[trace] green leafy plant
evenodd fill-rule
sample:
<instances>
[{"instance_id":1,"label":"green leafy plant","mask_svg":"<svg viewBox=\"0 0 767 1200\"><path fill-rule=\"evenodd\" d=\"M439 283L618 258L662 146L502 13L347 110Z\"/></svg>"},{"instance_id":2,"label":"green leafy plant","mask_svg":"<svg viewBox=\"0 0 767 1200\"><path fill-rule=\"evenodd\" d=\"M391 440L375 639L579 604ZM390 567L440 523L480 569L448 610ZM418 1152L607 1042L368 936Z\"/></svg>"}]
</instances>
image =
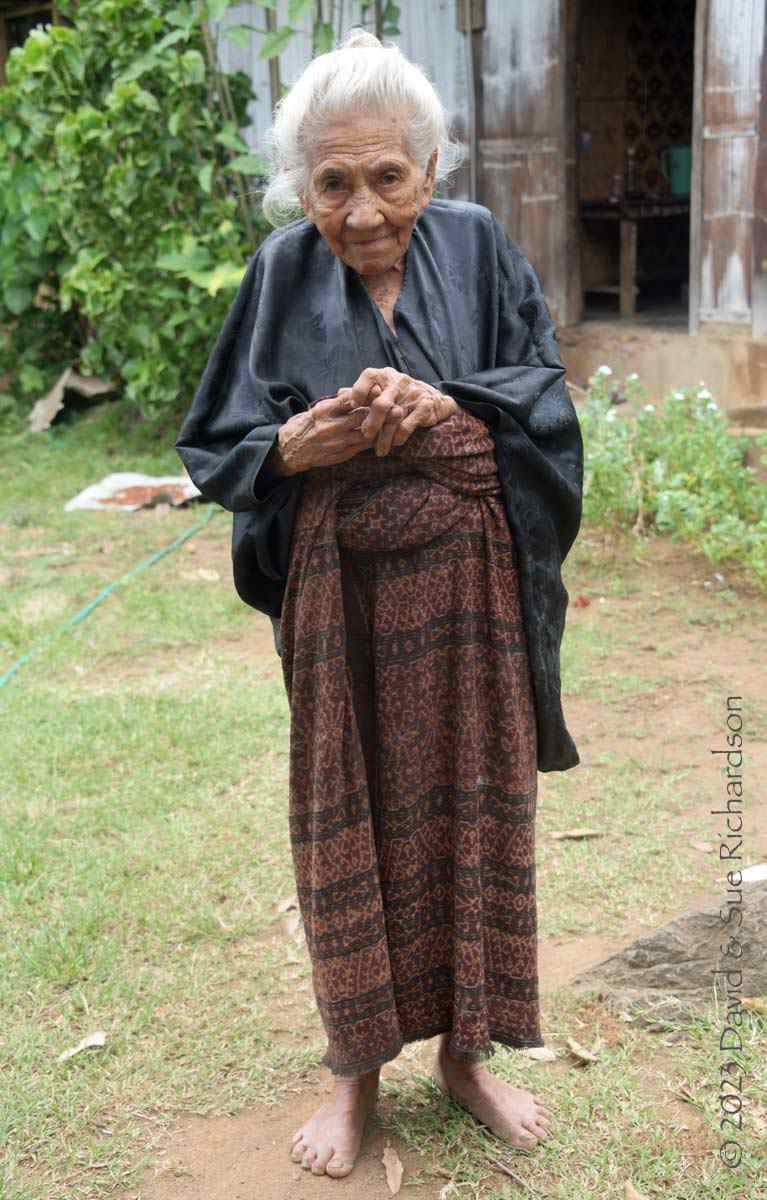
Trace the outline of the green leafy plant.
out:
<instances>
[{"instance_id":1,"label":"green leafy plant","mask_svg":"<svg viewBox=\"0 0 767 1200\"><path fill-rule=\"evenodd\" d=\"M603 366L591 378L587 399L579 412L585 447L584 519L607 527L632 528L637 535L653 531L686 540L704 553L714 566L726 561L740 563L754 580L767 587L767 487L743 458L748 439L730 432L727 419L707 387L671 391L660 404L642 403L647 397L635 374L616 387L609 367ZM626 416L613 403L618 398L628 401ZM762 447L767 447L767 433L758 439Z\"/></svg>"},{"instance_id":2,"label":"green leafy plant","mask_svg":"<svg viewBox=\"0 0 767 1200\"><path fill-rule=\"evenodd\" d=\"M250 151L239 130L250 123L246 111L253 89L243 73L224 76L218 68L207 25L208 7L187 2L161 8L147 0L62 0L57 8L70 23L35 29L8 57L6 86L0 89L0 379L5 375L5 408L46 389L67 365L114 380L138 413L152 420L183 406L210 350L211 331L220 326L247 259L269 228L248 197L245 176L263 175L266 165Z\"/></svg>"},{"instance_id":3,"label":"green leafy plant","mask_svg":"<svg viewBox=\"0 0 767 1200\"><path fill-rule=\"evenodd\" d=\"M219 328L250 255L269 230L257 204L266 164L250 151L240 131L251 122L246 109L254 94L246 74L220 70L209 22L221 21L233 0L186 0L159 6L147 0L57 0L57 11L66 23L37 28L8 57L6 86L0 89L0 416L20 415L70 367L111 380L136 413L151 423L173 419L188 403L211 348L211 331ZM292 24L311 11L313 53L329 50L342 32L344 8L335 1L289 0L286 26L276 25L275 0L260 0L264 26L223 24L220 32L242 46L257 34L262 58L276 59L299 32ZM399 33L397 4L362 0L360 15L383 36Z\"/></svg>"}]
</instances>

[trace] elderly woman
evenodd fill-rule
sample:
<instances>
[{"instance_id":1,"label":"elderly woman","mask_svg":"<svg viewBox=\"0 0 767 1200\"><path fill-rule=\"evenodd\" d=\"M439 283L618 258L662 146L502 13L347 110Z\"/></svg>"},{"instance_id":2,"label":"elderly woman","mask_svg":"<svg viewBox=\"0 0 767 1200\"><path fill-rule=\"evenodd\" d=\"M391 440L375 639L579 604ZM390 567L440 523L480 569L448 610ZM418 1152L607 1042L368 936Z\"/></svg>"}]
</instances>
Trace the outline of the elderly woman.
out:
<instances>
[{"instance_id":1,"label":"elderly woman","mask_svg":"<svg viewBox=\"0 0 767 1200\"><path fill-rule=\"evenodd\" d=\"M181 430L176 447L201 492L234 512L233 575L241 597L273 618L291 712L289 825L298 896L336 1094L294 1135L291 1157L317 1174L348 1175L375 1102L380 1068L411 1041L440 1036L434 1081L499 1135L524 1148L547 1136L552 1114L535 1094L506 1085L483 1065L497 1042L510 1047L543 1046L539 1018L534 841L537 770L566 770L580 761L560 711L559 654L567 599L559 569L580 525L582 440L537 274L486 207L432 198L434 184L457 165L442 106L421 70L361 30L340 48L315 59L279 105L274 127L275 173L263 203L274 224L292 210L305 213L272 233L252 256Z\"/></svg>"}]
</instances>

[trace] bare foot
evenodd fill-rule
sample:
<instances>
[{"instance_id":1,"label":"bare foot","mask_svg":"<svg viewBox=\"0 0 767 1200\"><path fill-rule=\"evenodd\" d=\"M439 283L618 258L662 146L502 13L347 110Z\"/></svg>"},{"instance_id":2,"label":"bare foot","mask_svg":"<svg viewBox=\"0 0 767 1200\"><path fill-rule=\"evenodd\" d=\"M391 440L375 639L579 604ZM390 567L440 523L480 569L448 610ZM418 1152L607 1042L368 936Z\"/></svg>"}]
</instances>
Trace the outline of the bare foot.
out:
<instances>
[{"instance_id":1,"label":"bare foot","mask_svg":"<svg viewBox=\"0 0 767 1200\"><path fill-rule=\"evenodd\" d=\"M294 1134L290 1153L291 1159L315 1174L326 1174L337 1179L351 1173L361 1143L367 1118L375 1107L380 1073L377 1069L359 1077L335 1076L335 1092L332 1100L322 1105L306 1123Z\"/></svg>"},{"instance_id":2,"label":"bare foot","mask_svg":"<svg viewBox=\"0 0 767 1200\"><path fill-rule=\"evenodd\" d=\"M542 1138L547 1137L552 1114L545 1104L529 1091L509 1085L494 1075L480 1062L465 1062L451 1058L446 1049L448 1035L442 1035L434 1071L435 1082L496 1134L518 1148L530 1149Z\"/></svg>"}]
</instances>

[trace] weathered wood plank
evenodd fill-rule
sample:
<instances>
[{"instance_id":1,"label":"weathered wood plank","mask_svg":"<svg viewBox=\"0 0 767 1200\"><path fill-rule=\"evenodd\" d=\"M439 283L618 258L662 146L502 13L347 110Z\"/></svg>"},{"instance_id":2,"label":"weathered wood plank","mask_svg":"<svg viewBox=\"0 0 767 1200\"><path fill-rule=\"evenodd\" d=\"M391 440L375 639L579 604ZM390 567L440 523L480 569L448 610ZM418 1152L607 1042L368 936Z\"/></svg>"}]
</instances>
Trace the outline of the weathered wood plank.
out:
<instances>
[{"instance_id":1,"label":"weathered wood plank","mask_svg":"<svg viewBox=\"0 0 767 1200\"><path fill-rule=\"evenodd\" d=\"M622 318L632 318L635 314L635 288L637 253L637 221L623 219L620 223L620 310Z\"/></svg>"},{"instance_id":2,"label":"weathered wood plank","mask_svg":"<svg viewBox=\"0 0 767 1200\"><path fill-rule=\"evenodd\" d=\"M693 223L699 219L699 256L691 265L698 270L698 287L691 290L691 298L697 303L697 320L747 323L752 321L753 234L761 55L764 39L764 0L708 0L706 15L704 73L702 96L702 123L697 127L700 143L702 202L692 208Z\"/></svg>"},{"instance_id":3,"label":"weathered wood plank","mask_svg":"<svg viewBox=\"0 0 767 1200\"><path fill-rule=\"evenodd\" d=\"M758 144L755 168L753 243L754 247L752 293L752 330L754 338L767 338L767 23L765 23L762 48L760 91L760 100L758 116Z\"/></svg>"}]
</instances>

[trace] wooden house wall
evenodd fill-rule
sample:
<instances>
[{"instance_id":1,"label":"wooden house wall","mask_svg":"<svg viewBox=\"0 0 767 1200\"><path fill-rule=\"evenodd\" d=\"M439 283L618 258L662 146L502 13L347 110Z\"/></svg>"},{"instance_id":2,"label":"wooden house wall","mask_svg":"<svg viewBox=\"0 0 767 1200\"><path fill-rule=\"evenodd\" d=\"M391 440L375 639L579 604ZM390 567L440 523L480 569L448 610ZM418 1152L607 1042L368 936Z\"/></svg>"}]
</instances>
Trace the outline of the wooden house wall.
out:
<instances>
[{"instance_id":1,"label":"wooden house wall","mask_svg":"<svg viewBox=\"0 0 767 1200\"><path fill-rule=\"evenodd\" d=\"M540 274L555 320L564 313L567 274L562 248L566 224L563 61L564 35L560 14L565 0L538 0L533 4L486 0L486 25L470 39L456 28L456 0L423 0L402 5L398 43L408 58L422 66L434 84L448 112L453 136L466 147L466 161L443 194L470 199L469 129L472 115L469 53L474 57L477 145L477 199L495 212L513 239L520 243ZM249 70L259 97L252 106L253 125L246 136L253 149L260 149L271 118L267 67L257 56L257 41L245 51L221 36L218 50L224 68ZM282 81L292 83L311 57L307 21L305 35L293 42L281 59ZM225 22L261 25L263 11L256 4L243 4L227 12ZM358 5L351 4L344 28L360 22ZM286 20L287 0L278 0L278 24Z\"/></svg>"},{"instance_id":2,"label":"wooden house wall","mask_svg":"<svg viewBox=\"0 0 767 1200\"><path fill-rule=\"evenodd\" d=\"M698 50L702 60L702 99L699 178L700 198L699 266L692 297L698 293L698 320L748 324L752 319L753 232L758 140L761 107L767 100L760 91L760 72L764 33L764 0L698 0L706 5L702 25L705 42Z\"/></svg>"}]
</instances>

